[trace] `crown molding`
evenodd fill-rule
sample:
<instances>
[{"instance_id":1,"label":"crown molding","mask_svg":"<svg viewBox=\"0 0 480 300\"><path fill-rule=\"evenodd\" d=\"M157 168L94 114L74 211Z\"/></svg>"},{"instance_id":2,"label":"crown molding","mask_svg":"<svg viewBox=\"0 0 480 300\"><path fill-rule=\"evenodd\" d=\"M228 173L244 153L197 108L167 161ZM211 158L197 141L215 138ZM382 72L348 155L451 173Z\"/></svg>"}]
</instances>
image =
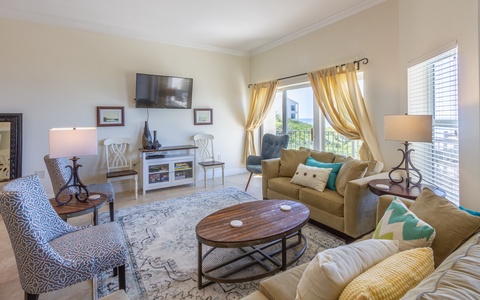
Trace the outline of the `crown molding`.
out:
<instances>
[{"instance_id":1,"label":"crown molding","mask_svg":"<svg viewBox=\"0 0 480 300\"><path fill-rule=\"evenodd\" d=\"M372 7L389 0L366 0L366 1L342 11L334 15L324 19L314 24L296 32L292 34L286 36L264 46L258 48L254 50L250 51L250 57L267 51L292 41L313 32L337 22Z\"/></svg>"}]
</instances>

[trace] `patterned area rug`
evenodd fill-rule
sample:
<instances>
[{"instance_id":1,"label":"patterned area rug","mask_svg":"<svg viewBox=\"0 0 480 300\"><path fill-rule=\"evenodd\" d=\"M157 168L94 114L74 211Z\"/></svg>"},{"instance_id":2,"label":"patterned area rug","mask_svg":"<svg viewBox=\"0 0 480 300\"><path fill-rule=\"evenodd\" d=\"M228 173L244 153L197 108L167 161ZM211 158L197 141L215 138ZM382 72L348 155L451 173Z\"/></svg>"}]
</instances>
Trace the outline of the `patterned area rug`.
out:
<instances>
[{"instance_id":1,"label":"patterned area rug","mask_svg":"<svg viewBox=\"0 0 480 300\"><path fill-rule=\"evenodd\" d=\"M197 287L197 242L195 234L195 225L206 216L220 209L244 202L257 200L251 196L235 188L229 188L218 191L195 193L190 196L156 202L127 208L116 211L116 220L121 224L128 243L130 255L127 265L127 293L131 299L199 299L239 299L249 294L257 289L259 280L252 282L233 284L213 284L200 290ZM310 261L319 251L345 244L343 240L308 223L302 230L308 241L306 253L297 261L296 265ZM112 278L112 273L107 273L97 278L97 292L99 298L117 290L118 285L117 277ZM102 222L109 222L108 212L100 216Z\"/></svg>"}]
</instances>

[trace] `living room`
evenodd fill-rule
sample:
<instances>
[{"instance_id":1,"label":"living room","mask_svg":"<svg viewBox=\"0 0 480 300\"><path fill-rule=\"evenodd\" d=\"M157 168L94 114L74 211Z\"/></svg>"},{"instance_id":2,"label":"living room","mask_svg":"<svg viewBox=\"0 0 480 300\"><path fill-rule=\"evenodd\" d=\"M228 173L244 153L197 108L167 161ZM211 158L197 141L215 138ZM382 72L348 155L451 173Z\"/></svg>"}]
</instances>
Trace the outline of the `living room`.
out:
<instances>
[{"instance_id":1,"label":"living room","mask_svg":"<svg viewBox=\"0 0 480 300\"><path fill-rule=\"evenodd\" d=\"M479 188L475 178L480 178L480 106L478 1L426 0L388 0L298 38L249 55L200 49L120 36L46 24L40 20L36 23L5 17L0 17L0 35L2 42L0 94L3 113L23 113L23 175L46 172L43 156L49 152L48 132L51 128L96 126L96 106L125 106L125 127L99 127L97 131L99 142L110 137L126 136L132 138L140 148L144 123L148 118L150 130L157 130L159 142L163 145L193 144L192 135L199 133L211 133L215 135L216 152L226 164L226 177L245 173L244 154L245 126L250 98L249 83L255 83L320 69L367 57L370 63L361 66L364 78L364 98L386 168L396 165L399 160L399 143L385 141L383 137L383 122L385 114L403 114L407 109L407 80L406 71L408 63L454 41L458 44L459 80L459 102L460 204L468 208L479 211L480 203L477 199ZM148 110L135 108L135 73L159 74L194 78L193 108L213 108L213 125L195 126L193 120L193 110ZM105 166L102 155L81 157L81 178L87 182L105 182ZM50 179L47 174L41 179L48 195L54 195Z\"/></svg>"}]
</instances>

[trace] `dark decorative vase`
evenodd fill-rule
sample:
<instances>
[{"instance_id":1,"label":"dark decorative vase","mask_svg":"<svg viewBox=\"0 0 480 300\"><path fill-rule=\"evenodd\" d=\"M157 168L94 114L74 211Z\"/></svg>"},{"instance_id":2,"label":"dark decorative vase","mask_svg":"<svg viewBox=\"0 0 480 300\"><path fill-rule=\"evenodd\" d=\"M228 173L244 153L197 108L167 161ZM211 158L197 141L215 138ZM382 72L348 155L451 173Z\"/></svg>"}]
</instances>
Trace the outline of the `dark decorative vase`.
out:
<instances>
[{"instance_id":1,"label":"dark decorative vase","mask_svg":"<svg viewBox=\"0 0 480 300\"><path fill-rule=\"evenodd\" d=\"M145 121L144 132L143 131L142 141L142 145L144 149L152 149L153 147L152 137L149 129L148 122L149 121Z\"/></svg>"},{"instance_id":2,"label":"dark decorative vase","mask_svg":"<svg viewBox=\"0 0 480 300\"><path fill-rule=\"evenodd\" d=\"M159 149L161 146L162 145L158 142L157 137L157 132L155 129L153 132L154 136L153 141L153 149Z\"/></svg>"}]
</instances>

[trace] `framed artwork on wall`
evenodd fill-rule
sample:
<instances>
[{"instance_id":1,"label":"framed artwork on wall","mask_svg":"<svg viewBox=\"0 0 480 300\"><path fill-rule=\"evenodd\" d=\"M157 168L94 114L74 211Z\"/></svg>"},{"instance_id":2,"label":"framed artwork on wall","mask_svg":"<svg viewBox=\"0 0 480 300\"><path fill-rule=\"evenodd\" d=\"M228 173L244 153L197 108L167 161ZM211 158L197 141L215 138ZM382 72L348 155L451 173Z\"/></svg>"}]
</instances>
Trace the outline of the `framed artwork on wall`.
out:
<instances>
[{"instance_id":1,"label":"framed artwork on wall","mask_svg":"<svg viewBox=\"0 0 480 300\"><path fill-rule=\"evenodd\" d=\"M97 106L97 127L118 126L124 126L125 121L124 110L124 106Z\"/></svg>"},{"instance_id":2,"label":"framed artwork on wall","mask_svg":"<svg viewBox=\"0 0 480 300\"><path fill-rule=\"evenodd\" d=\"M209 108L197 108L199 109L194 109L194 125L213 125L213 109Z\"/></svg>"}]
</instances>

